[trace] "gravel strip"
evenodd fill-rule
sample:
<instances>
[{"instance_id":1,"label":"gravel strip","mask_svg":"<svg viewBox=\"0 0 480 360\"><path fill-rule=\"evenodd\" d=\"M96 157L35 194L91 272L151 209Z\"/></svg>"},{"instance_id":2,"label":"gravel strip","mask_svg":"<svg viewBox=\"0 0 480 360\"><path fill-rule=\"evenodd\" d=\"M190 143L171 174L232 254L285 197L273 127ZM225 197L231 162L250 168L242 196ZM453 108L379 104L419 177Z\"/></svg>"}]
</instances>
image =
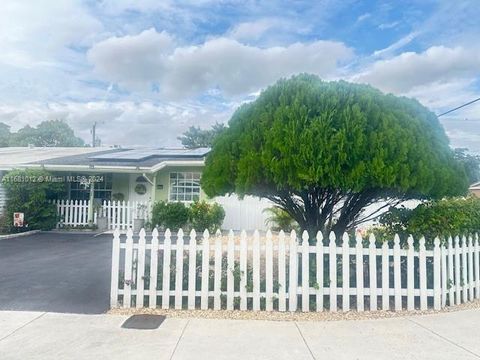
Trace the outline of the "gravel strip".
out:
<instances>
[{"instance_id":1,"label":"gravel strip","mask_svg":"<svg viewBox=\"0 0 480 360\"><path fill-rule=\"evenodd\" d=\"M134 309L128 309L118 308L112 309L107 313L117 315L125 315L146 314L163 315L173 318L193 318L216 319L260 320L283 321L328 321L351 320L379 319L422 315L441 313L445 313L470 309L480 309L480 300L476 300L471 302L452 307L447 307L439 311L430 310L424 311L419 310L398 312L390 311L360 312L352 311L344 313L342 312L331 312L327 311L321 312L281 312L275 311L273 312L259 311L260 312L232 310L234 311L222 310L194 310L152 309L148 308Z\"/></svg>"}]
</instances>

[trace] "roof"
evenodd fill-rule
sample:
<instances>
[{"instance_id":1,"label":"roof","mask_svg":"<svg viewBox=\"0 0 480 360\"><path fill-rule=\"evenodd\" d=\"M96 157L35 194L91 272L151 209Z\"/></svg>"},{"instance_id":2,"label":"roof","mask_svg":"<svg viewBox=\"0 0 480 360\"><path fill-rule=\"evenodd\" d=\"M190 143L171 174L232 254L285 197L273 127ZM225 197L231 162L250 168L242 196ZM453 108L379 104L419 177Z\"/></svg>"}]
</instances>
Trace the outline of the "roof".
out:
<instances>
[{"instance_id":1,"label":"roof","mask_svg":"<svg viewBox=\"0 0 480 360\"><path fill-rule=\"evenodd\" d=\"M109 149L106 148L76 147L5 147L0 149L0 170L6 170L37 161L53 159L68 156L86 154L91 154L99 151Z\"/></svg>"},{"instance_id":2,"label":"roof","mask_svg":"<svg viewBox=\"0 0 480 360\"><path fill-rule=\"evenodd\" d=\"M48 170L67 171L113 171L124 172L139 171L154 172L166 166L200 166L204 164L204 159L210 150L206 148L194 149L185 149L131 148L127 149L97 148L14 148L3 148L8 150L0 149L0 169L23 168L29 168L40 167ZM3 154L9 154L4 159Z\"/></svg>"},{"instance_id":3,"label":"roof","mask_svg":"<svg viewBox=\"0 0 480 360\"><path fill-rule=\"evenodd\" d=\"M469 188L469 190L480 190L480 182L479 182L472 184Z\"/></svg>"}]
</instances>

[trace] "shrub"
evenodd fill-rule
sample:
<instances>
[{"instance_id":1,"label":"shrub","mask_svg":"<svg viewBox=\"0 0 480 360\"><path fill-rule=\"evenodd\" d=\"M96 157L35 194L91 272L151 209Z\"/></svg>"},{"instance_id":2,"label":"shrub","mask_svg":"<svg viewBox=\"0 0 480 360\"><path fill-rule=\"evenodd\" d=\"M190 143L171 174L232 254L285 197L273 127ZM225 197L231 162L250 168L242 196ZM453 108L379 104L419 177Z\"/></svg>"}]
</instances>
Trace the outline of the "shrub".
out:
<instances>
[{"instance_id":1,"label":"shrub","mask_svg":"<svg viewBox=\"0 0 480 360\"><path fill-rule=\"evenodd\" d=\"M264 209L263 212L271 214L266 220L266 224L271 227L272 231L277 231L284 230L285 232L289 232L292 230L298 230L299 228L298 223L284 210L278 207L274 206L274 207Z\"/></svg>"},{"instance_id":2,"label":"shrub","mask_svg":"<svg viewBox=\"0 0 480 360\"><path fill-rule=\"evenodd\" d=\"M2 181L7 193L6 218L9 223L10 230L13 230L13 212L24 212L24 221L29 229L50 230L54 228L58 221L56 206L48 201L57 198L65 192L65 188L64 183L50 181L52 175L46 171L34 169L28 169L24 170L14 170L5 175Z\"/></svg>"},{"instance_id":3,"label":"shrub","mask_svg":"<svg viewBox=\"0 0 480 360\"><path fill-rule=\"evenodd\" d=\"M193 228L197 231L203 232L207 228L210 232L214 232L221 227L225 216L225 212L222 206L216 203L210 204L204 201L198 201L190 204L190 218Z\"/></svg>"},{"instance_id":4,"label":"shrub","mask_svg":"<svg viewBox=\"0 0 480 360\"><path fill-rule=\"evenodd\" d=\"M452 198L429 202L422 204L411 210L403 208L397 209L392 209L380 217L380 222L385 228L386 234L392 236L395 232L404 237L410 234L417 240L423 235L429 243L433 243L433 238L438 237L444 240L449 236L462 235L466 235L480 232L480 199L473 197L466 198Z\"/></svg>"},{"instance_id":5,"label":"shrub","mask_svg":"<svg viewBox=\"0 0 480 360\"><path fill-rule=\"evenodd\" d=\"M182 202L176 202L168 203L161 201L154 204L152 211L152 226L162 226L171 230L177 230L185 226L189 219L189 210Z\"/></svg>"}]
</instances>

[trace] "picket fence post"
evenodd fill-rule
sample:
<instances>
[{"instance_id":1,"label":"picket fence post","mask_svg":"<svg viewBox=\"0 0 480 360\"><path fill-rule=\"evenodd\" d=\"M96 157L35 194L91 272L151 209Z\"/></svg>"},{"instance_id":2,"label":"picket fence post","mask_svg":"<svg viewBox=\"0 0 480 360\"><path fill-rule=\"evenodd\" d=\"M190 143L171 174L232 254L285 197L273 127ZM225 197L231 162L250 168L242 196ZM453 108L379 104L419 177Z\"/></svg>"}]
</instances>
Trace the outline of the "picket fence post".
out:
<instances>
[{"instance_id":1,"label":"picket fence post","mask_svg":"<svg viewBox=\"0 0 480 360\"><path fill-rule=\"evenodd\" d=\"M295 230L292 230L290 236L289 259L289 311L293 312L297 310L297 292L298 272L297 261L298 259L296 233Z\"/></svg>"},{"instance_id":2,"label":"picket fence post","mask_svg":"<svg viewBox=\"0 0 480 360\"><path fill-rule=\"evenodd\" d=\"M362 312L364 311L364 282L363 259L363 248L362 239L361 235L357 233L356 238L356 276L357 298L357 311Z\"/></svg>"},{"instance_id":3,"label":"picket fence post","mask_svg":"<svg viewBox=\"0 0 480 360\"><path fill-rule=\"evenodd\" d=\"M434 290L434 310L440 310L442 306L443 299L447 298L446 297L442 287L441 282L445 279L446 273L446 269L444 261L444 252L440 253L440 241L437 236L434 240L434 257L433 262L434 270L434 285L433 283ZM425 271L425 283L426 281L427 275ZM427 308L426 299L425 301L425 309ZM446 280L444 283L446 284Z\"/></svg>"},{"instance_id":4,"label":"picket fence post","mask_svg":"<svg viewBox=\"0 0 480 360\"><path fill-rule=\"evenodd\" d=\"M475 234L475 240L474 251L475 257L474 255L475 269L476 276L475 274L476 284L476 299L480 299L480 261L479 256L480 258L479 250L480 252L478 234Z\"/></svg>"},{"instance_id":5,"label":"picket fence post","mask_svg":"<svg viewBox=\"0 0 480 360\"><path fill-rule=\"evenodd\" d=\"M279 299L278 306L278 310L282 312L286 311L286 279L285 260L286 256L285 239L285 234L283 230L281 230L278 237L278 277L279 293L278 295Z\"/></svg>"},{"instance_id":6,"label":"picket fence post","mask_svg":"<svg viewBox=\"0 0 480 360\"><path fill-rule=\"evenodd\" d=\"M369 276L370 298L370 311L377 311L377 273L376 250L376 240L373 232L369 237Z\"/></svg>"},{"instance_id":7,"label":"picket fence post","mask_svg":"<svg viewBox=\"0 0 480 360\"><path fill-rule=\"evenodd\" d=\"M347 233L344 233L342 239L343 240L342 247L342 311L346 312L350 311L350 265L349 242L349 237Z\"/></svg>"},{"instance_id":8,"label":"picket fence post","mask_svg":"<svg viewBox=\"0 0 480 360\"><path fill-rule=\"evenodd\" d=\"M427 310L427 282L426 261L426 257L425 238L421 236L419 243L419 268L420 302L420 310ZM437 276L437 268L435 268L434 273L434 277ZM435 262L433 266L436 266ZM436 299L436 294L434 298Z\"/></svg>"},{"instance_id":9,"label":"picket fence post","mask_svg":"<svg viewBox=\"0 0 480 360\"><path fill-rule=\"evenodd\" d=\"M149 308L156 308L157 302L157 292L158 270L158 262L159 246L158 231L155 227L152 232L152 236L150 258L150 276L149 281L150 279L149 286Z\"/></svg>"},{"instance_id":10,"label":"picket fence post","mask_svg":"<svg viewBox=\"0 0 480 360\"><path fill-rule=\"evenodd\" d=\"M268 230L266 236L265 261L266 295L266 311L273 311L273 249L272 234L270 230Z\"/></svg>"},{"instance_id":11,"label":"picket fence post","mask_svg":"<svg viewBox=\"0 0 480 360\"><path fill-rule=\"evenodd\" d=\"M183 291L183 251L184 243L183 236L184 238L183 230L179 229L177 233L176 249L175 278L175 309L182 309Z\"/></svg>"},{"instance_id":12,"label":"picket fence post","mask_svg":"<svg viewBox=\"0 0 480 360\"><path fill-rule=\"evenodd\" d=\"M240 238L240 310L247 310L247 264L248 258L247 260L248 252L247 235L245 231L246 230L242 230Z\"/></svg>"},{"instance_id":13,"label":"picket fence post","mask_svg":"<svg viewBox=\"0 0 480 360\"><path fill-rule=\"evenodd\" d=\"M118 298L119 276L119 269L120 247L120 234L117 228L114 232L112 248L112 259L111 280L111 284L110 305L112 309L118 306Z\"/></svg>"},{"instance_id":14,"label":"picket fence post","mask_svg":"<svg viewBox=\"0 0 480 360\"><path fill-rule=\"evenodd\" d=\"M145 264L146 234L144 229L142 228L139 233L138 252L137 251L138 256L137 269L136 292L136 308L143 308L144 304L144 286Z\"/></svg>"},{"instance_id":15,"label":"picket fence post","mask_svg":"<svg viewBox=\"0 0 480 360\"><path fill-rule=\"evenodd\" d=\"M191 310L195 309L196 291L196 263L197 255L196 251L197 246L196 241L196 234L195 229L192 229L190 233L189 255L188 288L188 309Z\"/></svg>"},{"instance_id":16,"label":"picket fence post","mask_svg":"<svg viewBox=\"0 0 480 360\"><path fill-rule=\"evenodd\" d=\"M302 235L302 244L301 248L302 252L302 312L306 312L310 311L310 299L309 272L309 237L308 233L305 229Z\"/></svg>"},{"instance_id":17,"label":"picket fence post","mask_svg":"<svg viewBox=\"0 0 480 360\"><path fill-rule=\"evenodd\" d=\"M201 282L201 309L204 310L208 309L208 302L209 294L208 296L209 288L209 264L210 256L209 241L210 243L209 237L209 233L207 229L203 232L202 246L202 259Z\"/></svg>"},{"instance_id":18,"label":"picket fence post","mask_svg":"<svg viewBox=\"0 0 480 360\"><path fill-rule=\"evenodd\" d=\"M215 238L214 263L214 310L220 310L221 306L221 288L220 290L221 285L222 255L222 241L221 234L219 230L216 231Z\"/></svg>"},{"instance_id":19,"label":"picket fence post","mask_svg":"<svg viewBox=\"0 0 480 360\"><path fill-rule=\"evenodd\" d=\"M131 293L133 281L132 271L133 249L133 232L130 228L127 232L125 247L125 253L124 276L124 295L123 304L125 308L129 308L131 305Z\"/></svg>"},{"instance_id":20,"label":"picket fence post","mask_svg":"<svg viewBox=\"0 0 480 360\"><path fill-rule=\"evenodd\" d=\"M233 230L230 230L228 234L227 253L227 310L234 310L234 284L235 258L234 235ZM267 275L267 282L268 280L268 273ZM270 295L273 296L273 294Z\"/></svg>"},{"instance_id":21,"label":"picket fence post","mask_svg":"<svg viewBox=\"0 0 480 360\"><path fill-rule=\"evenodd\" d=\"M382 245L382 310L386 311L390 309L390 293L389 276L390 272L389 255L389 250L388 243L386 240Z\"/></svg>"},{"instance_id":22,"label":"picket fence post","mask_svg":"<svg viewBox=\"0 0 480 360\"><path fill-rule=\"evenodd\" d=\"M165 236L164 245L163 259L162 296L162 309L169 309L170 297L170 288L171 266L171 234L170 229L166 229L164 236Z\"/></svg>"},{"instance_id":23,"label":"picket fence post","mask_svg":"<svg viewBox=\"0 0 480 360\"><path fill-rule=\"evenodd\" d=\"M324 302L324 268L323 239L323 234L319 231L316 237L316 274L317 283L316 300L316 308L317 312L323 312Z\"/></svg>"}]
</instances>

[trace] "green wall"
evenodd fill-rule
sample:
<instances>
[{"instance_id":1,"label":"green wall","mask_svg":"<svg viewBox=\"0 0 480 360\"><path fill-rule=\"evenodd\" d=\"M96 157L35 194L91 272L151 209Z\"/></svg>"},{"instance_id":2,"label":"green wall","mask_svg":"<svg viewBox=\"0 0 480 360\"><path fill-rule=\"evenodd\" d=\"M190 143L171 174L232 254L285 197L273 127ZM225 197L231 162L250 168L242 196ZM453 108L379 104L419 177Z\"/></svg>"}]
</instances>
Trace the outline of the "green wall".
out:
<instances>
[{"instance_id":1,"label":"green wall","mask_svg":"<svg viewBox=\"0 0 480 360\"><path fill-rule=\"evenodd\" d=\"M167 167L162 169L156 173L156 184L157 186L155 196L155 201L168 201L169 187L169 177L170 172L202 172L203 167L197 166L191 166L187 167L183 166L177 166L173 167ZM208 198L202 189L200 192L200 200L207 200ZM158 188L158 185L163 185L163 188L161 189Z\"/></svg>"}]
</instances>

